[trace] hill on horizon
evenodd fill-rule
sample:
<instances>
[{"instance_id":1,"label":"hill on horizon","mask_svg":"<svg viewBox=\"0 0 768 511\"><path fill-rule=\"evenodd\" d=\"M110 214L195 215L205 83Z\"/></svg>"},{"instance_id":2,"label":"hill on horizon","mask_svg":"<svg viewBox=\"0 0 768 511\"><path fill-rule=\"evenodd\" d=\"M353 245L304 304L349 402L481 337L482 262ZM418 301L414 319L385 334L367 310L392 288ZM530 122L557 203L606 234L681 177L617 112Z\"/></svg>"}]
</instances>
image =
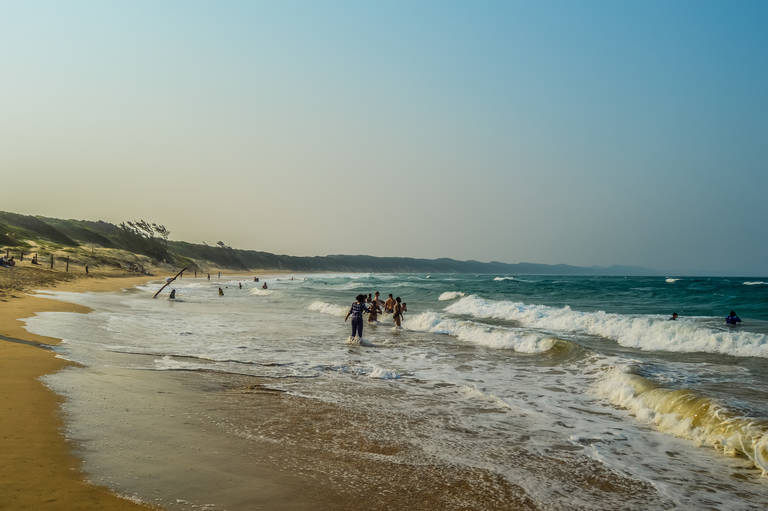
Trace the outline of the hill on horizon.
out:
<instances>
[{"instance_id":1,"label":"hill on horizon","mask_svg":"<svg viewBox=\"0 0 768 511\"><path fill-rule=\"evenodd\" d=\"M659 275L651 269L630 266L584 267L562 264L553 265L527 262L507 263L497 261L485 262L472 260L462 261L449 258L430 259L405 257L382 257L362 255L290 256L261 251L232 248L220 242L216 245L198 244L168 239L169 232L164 226L142 221L122 223L118 225L102 221L59 219L0 211L0 249L39 251L85 248L92 250L96 246L106 249L115 249L143 255L159 263L186 265L199 270L209 266L238 270L261 269L276 269L298 271L330 271L407 273L412 272L447 273L485 273L575 275ZM103 262L116 266L120 264L117 260Z\"/></svg>"}]
</instances>

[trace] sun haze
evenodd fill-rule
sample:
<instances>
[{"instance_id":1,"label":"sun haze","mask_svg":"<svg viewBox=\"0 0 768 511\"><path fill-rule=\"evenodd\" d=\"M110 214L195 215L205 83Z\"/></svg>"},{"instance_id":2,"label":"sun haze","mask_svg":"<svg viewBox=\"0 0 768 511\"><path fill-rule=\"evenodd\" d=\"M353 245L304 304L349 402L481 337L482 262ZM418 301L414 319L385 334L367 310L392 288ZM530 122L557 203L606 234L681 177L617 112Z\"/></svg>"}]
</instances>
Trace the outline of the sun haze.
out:
<instances>
[{"instance_id":1,"label":"sun haze","mask_svg":"<svg viewBox=\"0 0 768 511\"><path fill-rule=\"evenodd\" d=\"M768 240L765 233L768 144L767 4L763 2L529 2L3 2L0 28L3 79L0 83L0 211L112 221L145 218L168 225L174 238L301 255L340 253L597 265L626 264L683 272L716 271L732 274L768 274Z\"/></svg>"}]
</instances>

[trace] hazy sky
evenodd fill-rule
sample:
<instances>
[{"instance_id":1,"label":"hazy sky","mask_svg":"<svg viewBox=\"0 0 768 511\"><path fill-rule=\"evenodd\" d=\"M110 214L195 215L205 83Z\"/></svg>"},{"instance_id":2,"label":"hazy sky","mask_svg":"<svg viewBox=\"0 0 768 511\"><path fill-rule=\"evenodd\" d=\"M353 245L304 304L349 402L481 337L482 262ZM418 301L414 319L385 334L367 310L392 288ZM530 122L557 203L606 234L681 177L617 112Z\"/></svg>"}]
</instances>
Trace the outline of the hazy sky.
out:
<instances>
[{"instance_id":1,"label":"hazy sky","mask_svg":"<svg viewBox=\"0 0 768 511\"><path fill-rule=\"evenodd\" d=\"M301 255L343 253L596 265L631 264L673 271L768 274L768 2L646 1L488 2L484 1L110 2L0 1L0 210L68 218L119 220L144 218L168 225L174 238Z\"/></svg>"}]
</instances>

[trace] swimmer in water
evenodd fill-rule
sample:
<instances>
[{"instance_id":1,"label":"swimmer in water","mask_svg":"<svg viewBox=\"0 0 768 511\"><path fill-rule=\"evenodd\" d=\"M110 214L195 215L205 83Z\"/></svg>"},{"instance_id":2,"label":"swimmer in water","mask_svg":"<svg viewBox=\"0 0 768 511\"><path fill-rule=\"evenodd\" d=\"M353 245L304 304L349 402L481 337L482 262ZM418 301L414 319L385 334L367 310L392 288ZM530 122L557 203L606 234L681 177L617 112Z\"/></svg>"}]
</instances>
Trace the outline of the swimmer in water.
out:
<instances>
[{"instance_id":1,"label":"swimmer in water","mask_svg":"<svg viewBox=\"0 0 768 511\"><path fill-rule=\"evenodd\" d=\"M221 287L219 287L218 290L218 295L220 296L224 296L224 293Z\"/></svg>"},{"instance_id":2,"label":"swimmer in water","mask_svg":"<svg viewBox=\"0 0 768 511\"><path fill-rule=\"evenodd\" d=\"M735 311L731 310L729 315L725 320L728 325L734 325L734 326L743 321L737 316Z\"/></svg>"},{"instance_id":3,"label":"swimmer in water","mask_svg":"<svg viewBox=\"0 0 768 511\"><path fill-rule=\"evenodd\" d=\"M262 289L268 289L267 283L266 280L263 284Z\"/></svg>"},{"instance_id":4,"label":"swimmer in water","mask_svg":"<svg viewBox=\"0 0 768 511\"><path fill-rule=\"evenodd\" d=\"M677 312L673 312L671 317L668 319L674 321L678 319L678 314Z\"/></svg>"},{"instance_id":5,"label":"swimmer in water","mask_svg":"<svg viewBox=\"0 0 768 511\"><path fill-rule=\"evenodd\" d=\"M170 294L169 299L175 299L176 297L176 290L174 289L173 288Z\"/></svg>"}]
</instances>

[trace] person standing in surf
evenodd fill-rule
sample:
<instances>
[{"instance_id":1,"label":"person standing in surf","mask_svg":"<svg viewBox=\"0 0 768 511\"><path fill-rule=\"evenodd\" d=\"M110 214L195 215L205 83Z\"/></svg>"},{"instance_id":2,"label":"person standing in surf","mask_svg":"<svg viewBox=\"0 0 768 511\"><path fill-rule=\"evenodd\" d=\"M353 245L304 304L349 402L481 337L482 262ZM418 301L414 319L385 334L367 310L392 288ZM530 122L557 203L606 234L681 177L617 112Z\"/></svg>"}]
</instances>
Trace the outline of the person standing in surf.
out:
<instances>
[{"instance_id":1,"label":"person standing in surf","mask_svg":"<svg viewBox=\"0 0 768 511\"><path fill-rule=\"evenodd\" d=\"M395 302L395 301L392 294L390 293L384 305L384 311L387 313L392 313L394 308Z\"/></svg>"},{"instance_id":2,"label":"person standing in surf","mask_svg":"<svg viewBox=\"0 0 768 511\"><path fill-rule=\"evenodd\" d=\"M368 312L369 310L368 323L370 324L374 324L378 322L378 316L382 311L379 305L376 301L372 301L369 306Z\"/></svg>"},{"instance_id":3,"label":"person standing in surf","mask_svg":"<svg viewBox=\"0 0 768 511\"><path fill-rule=\"evenodd\" d=\"M369 311L365 304L365 296L361 294L356 296L356 302L354 302L345 318L345 323L352 315L352 338L358 337L356 338L362 339L363 333L363 313Z\"/></svg>"},{"instance_id":4,"label":"person standing in surf","mask_svg":"<svg viewBox=\"0 0 768 511\"><path fill-rule=\"evenodd\" d=\"M401 303L401 298L397 297L395 300L395 304L393 310L393 319L396 327L400 328L403 316L403 311Z\"/></svg>"}]
</instances>

